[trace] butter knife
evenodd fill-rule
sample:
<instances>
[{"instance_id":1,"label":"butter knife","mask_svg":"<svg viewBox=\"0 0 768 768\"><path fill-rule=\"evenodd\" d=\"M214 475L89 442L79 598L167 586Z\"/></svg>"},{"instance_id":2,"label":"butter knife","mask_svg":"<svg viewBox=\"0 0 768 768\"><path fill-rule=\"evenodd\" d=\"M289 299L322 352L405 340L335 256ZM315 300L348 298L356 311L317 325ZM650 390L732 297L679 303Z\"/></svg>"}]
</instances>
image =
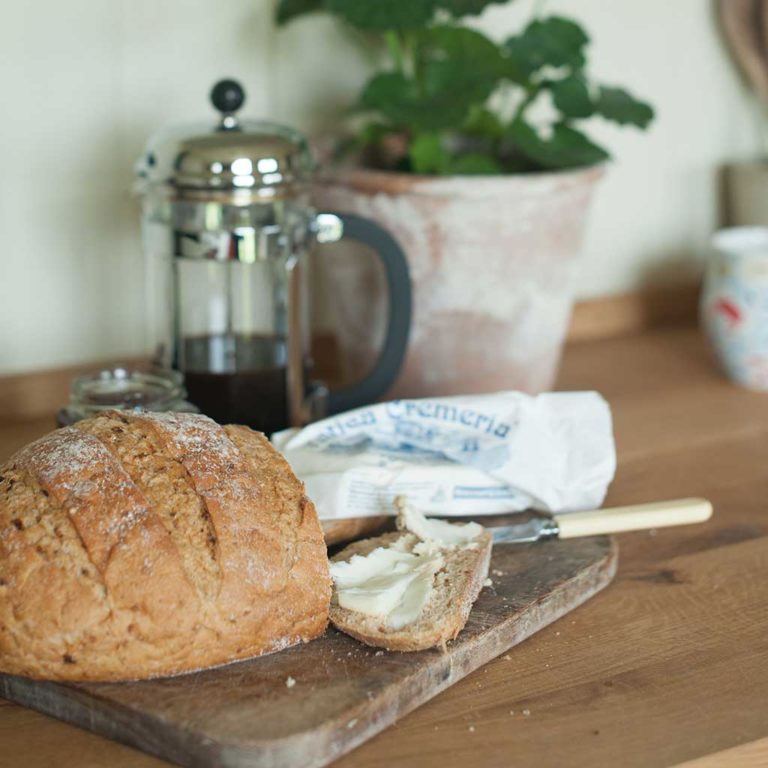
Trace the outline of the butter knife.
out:
<instances>
[{"instance_id":1,"label":"butter knife","mask_svg":"<svg viewBox=\"0 0 768 768\"><path fill-rule=\"evenodd\" d=\"M675 500L559 514L532 512L515 515L521 521L494 527L488 526L492 532L494 544L509 543L528 543L555 538L562 539L649 529L704 522L712 516L712 504L703 498L685 498Z\"/></svg>"}]
</instances>

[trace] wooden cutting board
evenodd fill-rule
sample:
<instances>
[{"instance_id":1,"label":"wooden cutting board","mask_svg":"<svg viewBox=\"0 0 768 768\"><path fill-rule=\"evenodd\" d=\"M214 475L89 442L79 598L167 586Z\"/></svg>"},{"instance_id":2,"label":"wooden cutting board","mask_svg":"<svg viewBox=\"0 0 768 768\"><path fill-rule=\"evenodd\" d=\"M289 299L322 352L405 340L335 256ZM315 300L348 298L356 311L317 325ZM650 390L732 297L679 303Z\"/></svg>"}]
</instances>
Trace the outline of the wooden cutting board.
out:
<instances>
[{"instance_id":1,"label":"wooden cutting board","mask_svg":"<svg viewBox=\"0 0 768 768\"><path fill-rule=\"evenodd\" d=\"M0 674L0 696L185 766L245 768L313 768L325 765L359 745L458 680L583 603L611 581L617 566L617 546L607 536L527 545L504 545L494 548L491 566L492 586L484 588L461 635L446 652L432 651L404 654L377 651L331 629L317 641L270 656L181 677L137 683L68 685L34 681Z\"/></svg>"}]
</instances>

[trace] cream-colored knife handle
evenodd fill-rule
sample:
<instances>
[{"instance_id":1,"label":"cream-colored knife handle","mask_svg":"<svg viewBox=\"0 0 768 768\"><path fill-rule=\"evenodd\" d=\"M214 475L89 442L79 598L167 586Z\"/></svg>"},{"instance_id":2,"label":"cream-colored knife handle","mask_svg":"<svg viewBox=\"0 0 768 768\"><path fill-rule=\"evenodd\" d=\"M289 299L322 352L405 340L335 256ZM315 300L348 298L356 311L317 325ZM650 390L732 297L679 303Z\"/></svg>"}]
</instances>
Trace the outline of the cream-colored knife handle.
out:
<instances>
[{"instance_id":1,"label":"cream-colored knife handle","mask_svg":"<svg viewBox=\"0 0 768 768\"><path fill-rule=\"evenodd\" d=\"M669 501L577 512L553 516L559 528L559 536L561 539L664 527L703 522L709 519L712 513L712 506L709 501L699 498L688 498Z\"/></svg>"}]
</instances>

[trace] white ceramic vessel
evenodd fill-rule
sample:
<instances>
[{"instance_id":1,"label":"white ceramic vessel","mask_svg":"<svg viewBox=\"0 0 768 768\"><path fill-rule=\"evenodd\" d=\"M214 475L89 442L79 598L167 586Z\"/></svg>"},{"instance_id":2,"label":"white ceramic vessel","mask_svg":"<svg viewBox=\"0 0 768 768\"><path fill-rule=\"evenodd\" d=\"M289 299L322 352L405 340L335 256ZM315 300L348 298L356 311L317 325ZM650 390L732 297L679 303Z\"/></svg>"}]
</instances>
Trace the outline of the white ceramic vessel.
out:
<instances>
[{"instance_id":1,"label":"white ceramic vessel","mask_svg":"<svg viewBox=\"0 0 768 768\"><path fill-rule=\"evenodd\" d=\"M768 227L735 227L718 231L712 238L712 251L709 261L700 306L702 323L722 367L732 380L750 389L768 391Z\"/></svg>"}]
</instances>

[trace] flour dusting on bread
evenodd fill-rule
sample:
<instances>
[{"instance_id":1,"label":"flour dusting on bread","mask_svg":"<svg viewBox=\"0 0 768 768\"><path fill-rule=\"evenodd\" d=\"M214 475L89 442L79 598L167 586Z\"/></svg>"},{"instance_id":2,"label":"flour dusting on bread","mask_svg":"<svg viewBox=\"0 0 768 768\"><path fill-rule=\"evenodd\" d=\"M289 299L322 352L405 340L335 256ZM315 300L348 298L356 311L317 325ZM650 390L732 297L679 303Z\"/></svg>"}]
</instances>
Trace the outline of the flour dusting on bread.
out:
<instances>
[{"instance_id":1,"label":"flour dusting on bread","mask_svg":"<svg viewBox=\"0 0 768 768\"><path fill-rule=\"evenodd\" d=\"M204 416L188 414L144 414L110 411L53 433L24 448L0 468L0 672L59 680L113 680L146 678L186 672L271 652L322 635L327 623L331 588L326 549L316 512L301 483L263 435L242 427L223 427Z\"/></svg>"}]
</instances>

